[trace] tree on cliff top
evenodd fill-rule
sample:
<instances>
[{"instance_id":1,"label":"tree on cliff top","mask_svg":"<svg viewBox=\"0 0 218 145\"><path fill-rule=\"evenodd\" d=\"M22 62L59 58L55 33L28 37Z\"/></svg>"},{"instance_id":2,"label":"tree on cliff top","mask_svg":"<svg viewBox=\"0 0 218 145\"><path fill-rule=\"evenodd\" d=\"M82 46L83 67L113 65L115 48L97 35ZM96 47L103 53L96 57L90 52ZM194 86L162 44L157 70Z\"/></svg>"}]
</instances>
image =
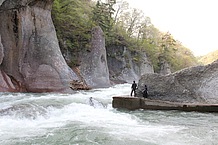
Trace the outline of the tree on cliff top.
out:
<instances>
[{"instance_id":1,"label":"tree on cliff top","mask_svg":"<svg viewBox=\"0 0 218 145\"><path fill-rule=\"evenodd\" d=\"M129 7L128 3L122 0L117 3L116 8L116 15L114 16L115 22L115 26L119 29L120 35L127 40L128 48L135 50L144 51L146 52L153 65L156 73L160 70L160 65L163 60L169 63L173 72L183 68L195 65L197 64L197 60L189 49L183 46L179 41L175 40L169 32L165 33L158 30L151 22L150 18L145 16L143 12L139 10Z\"/></svg>"},{"instance_id":2,"label":"tree on cliff top","mask_svg":"<svg viewBox=\"0 0 218 145\"><path fill-rule=\"evenodd\" d=\"M53 5L52 16L57 33L57 35L61 49L62 52L67 60L68 64L73 65L78 65L78 53L83 49L88 47L91 36L91 32L90 31L94 24L91 18L92 12L91 13L91 8L92 4L87 0L55 0ZM65 55L70 53L72 55L73 55L72 59L68 60Z\"/></svg>"},{"instance_id":3,"label":"tree on cliff top","mask_svg":"<svg viewBox=\"0 0 218 145\"><path fill-rule=\"evenodd\" d=\"M184 47L179 41L174 40L173 36L166 33L160 32L151 22L150 18L145 16L143 12L139 10L135 9L129 7L128 3L124 1L108 0L105 2L98 0L95 2L88 0L55 0L53 6L52 15L57 32L58 37L62 52L64 54L65 58L70 66L79 65L79 53L83 50L89 49L89 44L91 36L91 29L96 25L100 26L103 30L105 35L106 41L106 47L112 45L122 45L127 46L128 49L139 52L144 50L151 61L157 73L160 68L160 61L163 59L167 61L170 65L172 70L175 71L196 64L196 60L195 58L189 49ZM165 38L172 40L175 44L173 45L168 42ZM69 53L72 57L66 57Z\"/></svg>"}]
</instances>

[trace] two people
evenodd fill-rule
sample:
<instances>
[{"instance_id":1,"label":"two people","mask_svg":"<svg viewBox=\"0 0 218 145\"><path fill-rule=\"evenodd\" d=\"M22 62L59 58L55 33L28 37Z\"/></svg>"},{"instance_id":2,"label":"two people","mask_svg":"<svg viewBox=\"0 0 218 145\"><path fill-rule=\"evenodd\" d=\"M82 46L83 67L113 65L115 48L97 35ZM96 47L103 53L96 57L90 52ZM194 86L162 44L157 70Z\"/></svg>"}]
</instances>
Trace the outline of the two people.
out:
<instances>
[{"instance_id":1,"label":"two people","mask_svg":"<svg viewBox=\"0 0 218 145\"><path fill-rule=\"evenodd\" d=\"M130 95L132 96L134 92L134 96L136 96L136 94L137 85L134 80L133 83L131 87L132 91L131 89L131 94ZM147 85L145 85L143 91L142 91L144 99L145 98L149 97L148 96L148 92Z\"/></svg>"}]
</instances>

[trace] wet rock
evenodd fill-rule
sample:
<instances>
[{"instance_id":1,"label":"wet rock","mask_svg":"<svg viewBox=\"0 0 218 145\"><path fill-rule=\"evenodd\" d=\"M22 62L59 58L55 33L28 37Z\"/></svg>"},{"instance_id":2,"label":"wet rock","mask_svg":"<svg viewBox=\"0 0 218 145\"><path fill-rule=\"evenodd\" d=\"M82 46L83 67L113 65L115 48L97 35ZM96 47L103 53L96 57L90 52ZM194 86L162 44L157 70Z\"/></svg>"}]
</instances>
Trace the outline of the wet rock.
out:
<instances>
[{"instance_id":1,"label":"wet rock","mask_svg":"<svg viewBox=\"0 0 218 145\"><path fill-rule=\"evenodd\" d=\"M84 82L76 80L73 80L70 84L72 85L69 87L73 90L90 90L91 88L86 85L84 85Z\"/></svg>"},{"instance_id":2,"label":"wet rock","mask_svg":"<svg viewBox=\"0 0 218 145\"><path fill-rule=\"evenodd\" d=\"M19 105L8 106L7 108L1 109L0 110L0 116L16 116L18 118L24 118L35 119L39 116L43 116L46 117L47 110L44 107L36 105L37 104L17 104Z\"/></svg>"}]
</instances>

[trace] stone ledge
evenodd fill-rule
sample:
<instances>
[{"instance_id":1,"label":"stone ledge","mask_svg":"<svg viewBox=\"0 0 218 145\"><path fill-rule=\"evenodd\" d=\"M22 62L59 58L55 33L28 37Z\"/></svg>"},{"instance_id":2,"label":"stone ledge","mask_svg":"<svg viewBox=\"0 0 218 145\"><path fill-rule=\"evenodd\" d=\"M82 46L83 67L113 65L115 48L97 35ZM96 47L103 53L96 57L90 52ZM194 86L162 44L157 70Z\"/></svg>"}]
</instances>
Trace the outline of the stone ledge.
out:
<instances>
[{"instance_id":1,"label":"stone ledge","mask_svg":"<svg viewBox=\"0 0 218 145\"><path fill-rule=\"evenodd\" d=\"M197 104L191 103L193 104L185 103L181 103L165 101L158 100L154 100L141 98L124 96L114 96L113 99L112 104L113 108L123 109L134 110L140 109L151 110L173 110L188 111L207 112L218 112L218 104Z\"/></svg>"}]
</instances>

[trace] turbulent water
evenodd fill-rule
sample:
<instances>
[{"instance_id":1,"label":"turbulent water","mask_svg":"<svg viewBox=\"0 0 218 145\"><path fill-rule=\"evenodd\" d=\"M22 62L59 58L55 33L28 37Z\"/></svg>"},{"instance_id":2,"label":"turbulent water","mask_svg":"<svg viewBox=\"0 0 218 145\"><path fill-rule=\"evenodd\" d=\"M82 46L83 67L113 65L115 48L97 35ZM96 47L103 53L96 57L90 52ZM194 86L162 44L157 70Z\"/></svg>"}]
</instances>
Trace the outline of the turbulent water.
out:
<instances>
[{"instance_id":1,"label":"turbulent water","mask_svg":"<svg viewBox=\"0 0 218 145\"><path fill-rule=\"evenodd\" d=\"M139 110L135 111L119 110L112 108L112 96L127 95L130 93L130 84L125 84L123 85L117 85L113 87L104 89L97 89L89 91L79 91L74 94L57 94L5 93L0 93L0 145L218 145L218 114L214 113L181 112L179 111L157 111ZM90 104L89 99L91 96L93 99L93 104Z\"/></svg>"}]
</instances>

